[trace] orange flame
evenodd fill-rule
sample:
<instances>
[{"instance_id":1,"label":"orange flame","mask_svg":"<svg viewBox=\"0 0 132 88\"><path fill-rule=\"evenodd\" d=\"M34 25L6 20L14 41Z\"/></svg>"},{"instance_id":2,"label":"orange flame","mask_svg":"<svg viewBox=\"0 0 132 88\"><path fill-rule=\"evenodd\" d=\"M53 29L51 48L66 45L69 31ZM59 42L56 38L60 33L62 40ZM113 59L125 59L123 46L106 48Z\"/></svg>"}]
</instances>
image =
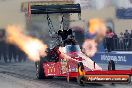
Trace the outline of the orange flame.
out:
<instances>
[{"instance_id":1,"label":"orange flame","mask_svg":"<svg viewBox=\"0 0 132 88\"><path fill-rule=\"evenodd\" d=\"M97 51L97 42L96 44L95 40L91 39L87 39L87 41L86 39L83 45L83 51L87 56L92 57L94 56Z\"/></svg>"},{"instance_id":2,"label":"orange flame","mask_svg":"<svg viewBox=\"0 0 132 88\"><path fill-rule=\"evenodd\" d=\"M104 21L100 19L91 19L89 22L89 26L88 31L91 35L95 35L96 36L92 39L86 39L83 45L83 49L86 55L90 57L93 57L97 51L97 47L98 43L102 41L106 34L107 29Z\"/></svg>"},{"instance_id":3,"label":"orange flame","mask_svg":"<svg viewBox=\"0 0 132 88\"><path fill-rule=\"evenodd\" d=\"M23 32L21 27L19 26L13 25L11 25L6 28L7 36L7 42L8 42L17 46L24 52L26 53L29 59L33 61L37 61L41 59L39 58L42 57L46 56L46 52L45 52L47 48L47 45L43 44L43 42L36 38L31 37L24 34L24 32Z\"/></svg>"},{"instance_id":4,"label":"orange flame","mask_svg":"<svg viewBox=\"0 0 132 88\"><path fill-rule=\"evenodd\" d=\"M100 19L93 19L89 20L89 30L88 28L89 33L98 35L105 36L106 34L106 30L107 32L106 28L107 29L104 21Z\"/></svg>"}]
</instances>

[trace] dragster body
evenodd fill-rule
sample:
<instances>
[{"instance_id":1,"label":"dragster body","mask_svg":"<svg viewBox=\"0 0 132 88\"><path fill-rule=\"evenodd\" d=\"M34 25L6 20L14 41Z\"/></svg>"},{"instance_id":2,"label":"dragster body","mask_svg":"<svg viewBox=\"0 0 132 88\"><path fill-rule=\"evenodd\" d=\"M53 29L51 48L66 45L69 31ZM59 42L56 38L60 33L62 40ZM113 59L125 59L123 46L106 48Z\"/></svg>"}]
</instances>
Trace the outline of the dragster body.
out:
<instances>
[{"instance_id":1,"label":"dragster body","mask_svg":"<svg viewBox=\"0 0 132 88\"><path fill-rule=\"evenodd\" d=\"M61 31L57 34L60 36L61 34L62 39L61 44L59 44L50 49L47 50L47 56L40 59L40 61L35 62L36 70L36 75L38 79L52 78L57 76L62 77L66 77L68 82L69 82L70 78L76 78L78 83L81 85L82 85L85 83L99 83L103 82L110 83L127 83L131 82L132 69L124 70L115 70L115 64L113 60L109 61L108 68L108 70L104 70L96 63L81 51L80 47L77 43L73 42L76 41L77 40L67 38L65 39L63 38L68 37L66 36L71 34L62 33L65 31L58 29ZM63 14L74 13L81 13L81 8L79 4L71 4L53 5L55 4L47 5L30 5L30 2L28 5L28 12L30 16L33 14L47 14L48 24L49 26L51 23L51 21L48 14L59 13ZM68 41L68 42L65 41L69 40ZM70 41L73 40L75 40L74 41Z\"/></svg>"},{"instance_id":2,"label":"dragster body","mask_svg":"<svg viewBox=\"0 0 132 88\"><path fill-rule=\"evenodd\" d=\"M52 59L52 55L54 58L56 53L56 59L55 59L57 63L54 63L51 61L52 62L47 62L47 64L43 64L43 68L47 68L48 69L46 71L47 71L46 74L47 72L47 77L48 75L49 77L48 72L50 69L49 70L48 68L53 68L52 71L53 72L52 77L53 75L57 74L55 75L59 74L57 75L67 75L67 72L78 72L78 63L82 62L86 71L102 70L102 68L97 65L97 64L84 54L82 53L80 48L79 45L66 45L65 47L61 47L63 49L58 49L60 48L59 46L57 50L56 48L54 51L54 48L51 52L51 55L47 55L50 57L46 57L50 59L51 57ZM52 63L54 64L53 66L53 67L50 67L50 64ZM57 72L60 72L56 74L56 73L56 70L61 70ZM59 67L54 68L54 66L55 65L56 67L56 65ZM64 51L66 52L63 52Z\"/></svg>"},{"instance_id":3,"label":"dragster body","mask_svg":"<svg viewBox=\"0 0 132 88\"><path fill-rule=\"evenodd\" d=\"M62 76L67 78L67 82L68 81L72 78L77 78L77 80L79 84L90 83L123 83L127 83L131 82L132 69L126 70L102 70L102 68L97 64L89 58L89 57L82 53L80 49L79 50L79 45L65 45L67 46L63 47L63 51L65 48L66 52L65 53L59 50L59 47L56 47L52 50L51 51L50 55L49 55L43 59L44 63L42 64L44 73L46 78L47 77ZM49 58L47 62L45 59L47 58ZM52 59L55 58L56 56L56 59ZM111 65L113 64L108 64Z\"/></svg>"}]
</instances>

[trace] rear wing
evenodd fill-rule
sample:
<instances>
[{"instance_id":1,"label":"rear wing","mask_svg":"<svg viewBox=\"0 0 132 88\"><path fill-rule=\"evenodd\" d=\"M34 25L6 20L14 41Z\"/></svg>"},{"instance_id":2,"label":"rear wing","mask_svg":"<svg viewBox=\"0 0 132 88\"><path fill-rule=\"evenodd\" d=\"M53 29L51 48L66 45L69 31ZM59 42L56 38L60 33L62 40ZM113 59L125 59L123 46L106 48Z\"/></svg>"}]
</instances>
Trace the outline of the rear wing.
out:
<instances>
[{"instance_id":1,"label":"rear wing","mask_svg":"<svg viewBox=\"0 0 132 88\"><path fill-rule=\"evenodd\" d=\"M47 14L60 13L81 13L81 9L80 4L70 4L56 5L31 5L31 7L29 2L28 7L28 13L29 15L34 14Z\"/></svg>"}]
</instances>

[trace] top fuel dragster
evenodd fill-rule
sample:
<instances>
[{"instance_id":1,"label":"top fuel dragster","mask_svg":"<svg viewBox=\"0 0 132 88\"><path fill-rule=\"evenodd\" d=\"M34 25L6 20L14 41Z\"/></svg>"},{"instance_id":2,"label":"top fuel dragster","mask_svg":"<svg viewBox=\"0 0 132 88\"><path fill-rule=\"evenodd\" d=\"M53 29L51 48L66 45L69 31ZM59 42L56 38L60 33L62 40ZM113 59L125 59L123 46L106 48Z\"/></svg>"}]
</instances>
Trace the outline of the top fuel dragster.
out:
<instances>
[{"instance_id":1,"label":"top fuel dragster","mask_svg":"<svg viewBox=\"0 0 132 88\"><path fill-rule=\"evenodd\" d=\"M66 77L68 82L69 82L70 78L76 78L78 83L81 85L83 85L86 83L102 83L100 82L107 83L127 83L131 82L132 69L126 70L115 70L115 65L114 61L110 60L108 64L108 70L102 70L102 68L81 51L80 47L72 34L72 30L70 29L66 29L68 30L60 30L57 32L57 35L61 37L60 41L62 42L54 46L54 48L50 49L47 50L47 55L46 57L42 57L40 61L35 62L36 70L36 75L38 79L52 78L56 76ZM80 4L64 4L60 5L52 4L50 5L29 5L29 14L47 14L48 25L52 24L50 18L48 14L54 14L59 13L63 14L76 13L81 14L81 9Z\"/></svg>"}]
</instances>

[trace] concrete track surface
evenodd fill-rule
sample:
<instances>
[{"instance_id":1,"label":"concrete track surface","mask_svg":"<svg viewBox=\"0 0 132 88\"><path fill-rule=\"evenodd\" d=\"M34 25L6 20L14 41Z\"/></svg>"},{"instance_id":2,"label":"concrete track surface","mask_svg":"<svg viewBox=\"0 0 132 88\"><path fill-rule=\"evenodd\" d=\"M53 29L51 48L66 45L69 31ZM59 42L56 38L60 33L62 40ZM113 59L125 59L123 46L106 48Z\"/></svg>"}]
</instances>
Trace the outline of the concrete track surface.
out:
<instances>
[{"instance_id":1,"label":"concrete track surface","mask_svg":"<svg viewBox=\"0 0 132 88\"><path fill-rule=\"evenodd\" d=\"M36 79L35 74L35 67L33 62L27 61L28 62L18 63L9 63L7 64L3 62L0 62L0 88L132 88L132 84L113 84L115 85L107 84L87 84L84 86L79 86L76 81L73 80L68 83L67 83L65 78L55 78L51 79L41 80ZM132 66L125 66L117 65L118 69L127 69L131 67L132 67ZM106 69L107 65L103 64L99 64Z\"/></svg>"}]
</instances>

